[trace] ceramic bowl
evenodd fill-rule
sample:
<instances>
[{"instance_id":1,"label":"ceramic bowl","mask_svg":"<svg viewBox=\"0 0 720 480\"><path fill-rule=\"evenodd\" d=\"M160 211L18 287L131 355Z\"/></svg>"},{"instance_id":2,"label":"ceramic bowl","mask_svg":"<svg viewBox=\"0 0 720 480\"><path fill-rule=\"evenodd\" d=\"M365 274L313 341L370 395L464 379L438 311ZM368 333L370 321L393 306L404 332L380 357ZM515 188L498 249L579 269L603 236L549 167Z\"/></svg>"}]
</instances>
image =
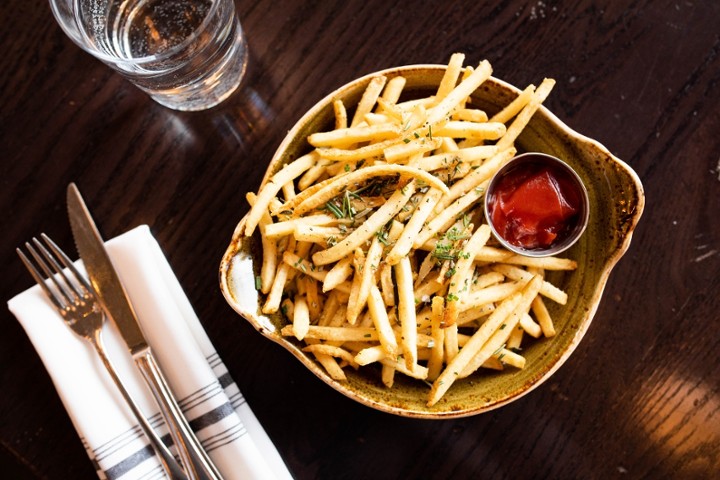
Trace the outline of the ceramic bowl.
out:
<instances>
[{"instance_id":1,"label":"ceramic bowl","mask_svg":"<svg viewBox=\"0 0 720 480\"><path fill-rule=\"evenodd\" d=\"M347 382L332 380L311 355L301 351L301 345L293 338L281 336L280 330L287 322L279 314L268 316L260 313L261 295L255 288L255 277L259 271L261 255L259 236L246 238L240 234L246 219L241 219L221 262L219 276L222 293L232 308L264 336L286 349L322 381L346 396L374 409L406 417L437 419L462 417L482 413L515 401L548 379L571 355L587 331L600 302L604 288L612 269L629 247L632 233L643 211L644 199L642 184L634 171L600 144L573 131L542 106L516 141L518 152L529 151L546 153L564 160L578 173L587 188L590 205L589 223L582 238L562 255L576 260L580 267L574 272L548 272L548 279L567 292L569 299L564 307L547 301L557 332L555 338L535 340L522 348L527 364L523 370L509 368L501 372L478 372L467 378L456 382L435 406L425 406L429 385L397 374L394 387L388 390L380 381L379 369L369 366L356 370L346 368ZM343 86L322 99L305 114L289 132L270 161L263 183L284 165L310 150L306 138L311 133L331 129L334 122L332 102L341 98L346 105L356 105L371 78L379 73L389 78L399 75L406 76L406 95L425 96L434 93L445 71L445 66L415 65L389 69L362 77ZM492 115L518 95L519 89L492 77L480 86L472 96L472 105Z\"/></svg>"}]
</instances>

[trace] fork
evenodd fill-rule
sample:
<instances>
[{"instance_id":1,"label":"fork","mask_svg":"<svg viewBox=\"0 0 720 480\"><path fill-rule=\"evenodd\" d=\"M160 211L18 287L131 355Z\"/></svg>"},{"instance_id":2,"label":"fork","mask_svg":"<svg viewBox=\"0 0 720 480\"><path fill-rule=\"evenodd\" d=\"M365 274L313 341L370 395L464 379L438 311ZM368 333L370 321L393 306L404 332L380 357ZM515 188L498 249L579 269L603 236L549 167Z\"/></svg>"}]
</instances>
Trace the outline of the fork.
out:
<instances>
[{"instance_id":1,"label":"fork","mask_svg":"<svg viewBox=\"0 0 720 480\"><path fill-rule=\"evenodd\" d=\"M35 261L35 265L19 247L16 251L27 269L46 294L69 328L79 336L89 341L95 349L113 380L138 421L163 467L172 480L187 480L188 476L164 443L153 429L123 384L106 351L102 337L102 328L105 321L105 315L92 287L64 252L46 234L40 234L45 245L36 238L32 239L34 246L26 242L25 247ZM42 277L41 269L47 280Z\"/></svg>"}]
</instances>

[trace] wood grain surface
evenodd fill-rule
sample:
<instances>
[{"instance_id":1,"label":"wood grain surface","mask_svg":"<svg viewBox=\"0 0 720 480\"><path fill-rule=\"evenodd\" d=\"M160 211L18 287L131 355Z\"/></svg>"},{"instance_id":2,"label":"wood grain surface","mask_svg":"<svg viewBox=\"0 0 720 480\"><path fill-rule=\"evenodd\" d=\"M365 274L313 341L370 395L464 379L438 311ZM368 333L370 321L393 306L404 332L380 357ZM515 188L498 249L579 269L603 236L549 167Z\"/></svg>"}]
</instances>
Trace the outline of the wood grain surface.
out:
<instances>
[{"instance_id":1,"label":"wood grain surface","mask_svg":"<svg viewBox=\"0 0 720 480\"><path fill-rule=\"evenodd\" d=\"M218 108L198 113L179 113L160 107L118 75L73 44L54 21L46 0L7 0L0 3L0 158L1 290L4 301L32 285L13 249L43 231L65 247L73 245L64 205L65 186L77 182L106 238L148 223L226 364L296 479L426 479L463 478L498 479L719 478L720 461L720 2L627 0L410 2L362 1L236 1L252 56L242 89ZM358 76L387 67L417 63L443 63L458 50L471 62L490 59L496 76L521 87L552 76L559 82L545 105L572 128L600 142L635 169L644 183L647 205L629 251L614 270L588 334L568 362L546 383L519 401L489 413L457 420L422 421L392 416L354 403L320 382L286 352L262 338L225 303L218 286L218 264L237 222L247 210L244 193L257 188L266 164L286 132L306 109L332 90ZM17 320L4 308L0 324L0 469L8 478L91 479L97 476L42 364Z\"/></svg>"}]
</instances>

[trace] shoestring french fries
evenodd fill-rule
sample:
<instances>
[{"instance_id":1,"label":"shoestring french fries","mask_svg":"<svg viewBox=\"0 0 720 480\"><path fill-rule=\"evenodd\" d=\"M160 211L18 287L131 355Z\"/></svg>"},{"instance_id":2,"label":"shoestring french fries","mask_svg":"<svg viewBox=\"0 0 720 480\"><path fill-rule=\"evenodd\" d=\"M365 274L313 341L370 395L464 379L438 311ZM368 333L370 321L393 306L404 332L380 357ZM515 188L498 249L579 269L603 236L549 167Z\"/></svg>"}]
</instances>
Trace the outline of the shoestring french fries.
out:
<instances>
[{"instance_id":1,"label":"shoestring french fries","mask_svg":"<svg viewBox=\"0 0 720 480\"><path fill-rule=\"evenodd\" d=\"M425 98L403 99L404 77L373 77L357 106L334 103L334 129L312 134L307 139L312 151L286 164L254 194L247 194L251 209L246 219L244 234L250 237L258 229L264 253L256 287L264 294L262 310L265 314L283 313L288 322L281 333L303 342L302 350L314 356L333 379L346 380L345 369L379 365L379 381L391 388L397 372L428 383L427 406L437 404L455 381L482 369L523 369L525 362L521 348L528 338L552 337L556 332L546 302L567 303L567 294L544 278L546 270L576 270L577 262L566 258L530 258L502 249L494 242L481 207L485 189L492 175L516 154L515 141L550 92L555 81L545 78L537 88L531 85L493 116L473 106L471 94L491 76L492 68L487 61L463 68L464 54L454 54L435 93Z\"/></svg>"}]
</instances>

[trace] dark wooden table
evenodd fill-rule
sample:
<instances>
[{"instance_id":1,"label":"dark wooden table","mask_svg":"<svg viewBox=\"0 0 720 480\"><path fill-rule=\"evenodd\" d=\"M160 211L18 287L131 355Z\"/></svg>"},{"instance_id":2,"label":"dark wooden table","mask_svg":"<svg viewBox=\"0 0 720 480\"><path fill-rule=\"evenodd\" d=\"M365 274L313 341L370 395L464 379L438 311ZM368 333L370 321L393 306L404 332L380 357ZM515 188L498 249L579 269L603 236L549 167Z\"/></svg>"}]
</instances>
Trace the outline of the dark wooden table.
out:
<instances>
[{"instance_id":1,"label":"dark wooden table","mask_svg":"<svg viewBox=\"0 0 720 480\"><path fill-rule=\"evenodd\" d=\"M397 2L374 0L364 2L238 1L251 52L250 67L242 90L217 109L199 113L177 113L161 107L69 41L54 21L45 0L9 0L0 3L0 114L2 299L6 300L33 284L15 255L14 248L43 230L65 247L73 245L63 203L66 185L73 180L81 189L107 238L143 223L151 227L227 366L297 479L432 478L718 478L720 466L720 3L713 1L555 1ZM629 251L614 270L590 330L570 360L545 384L513 404L479 416L447 421L418 421L377 412L343 397L314 377L281 348L265 340L227 306L218 287L218 264L237 221L247 210L244 193L257 188L267 162L284 135L304 111L331 90L362 74L395 65L445 62L454 51L466 52L468 62L490 59L496 76L522 87L549 75L559 81L546 105L574 129L601 142L635 169L644 183L648 204ZM9 478L92 479L96 475L44 369L20 326L6 309L0 321L0 469Z\"/></svg>"}]
</instances>

